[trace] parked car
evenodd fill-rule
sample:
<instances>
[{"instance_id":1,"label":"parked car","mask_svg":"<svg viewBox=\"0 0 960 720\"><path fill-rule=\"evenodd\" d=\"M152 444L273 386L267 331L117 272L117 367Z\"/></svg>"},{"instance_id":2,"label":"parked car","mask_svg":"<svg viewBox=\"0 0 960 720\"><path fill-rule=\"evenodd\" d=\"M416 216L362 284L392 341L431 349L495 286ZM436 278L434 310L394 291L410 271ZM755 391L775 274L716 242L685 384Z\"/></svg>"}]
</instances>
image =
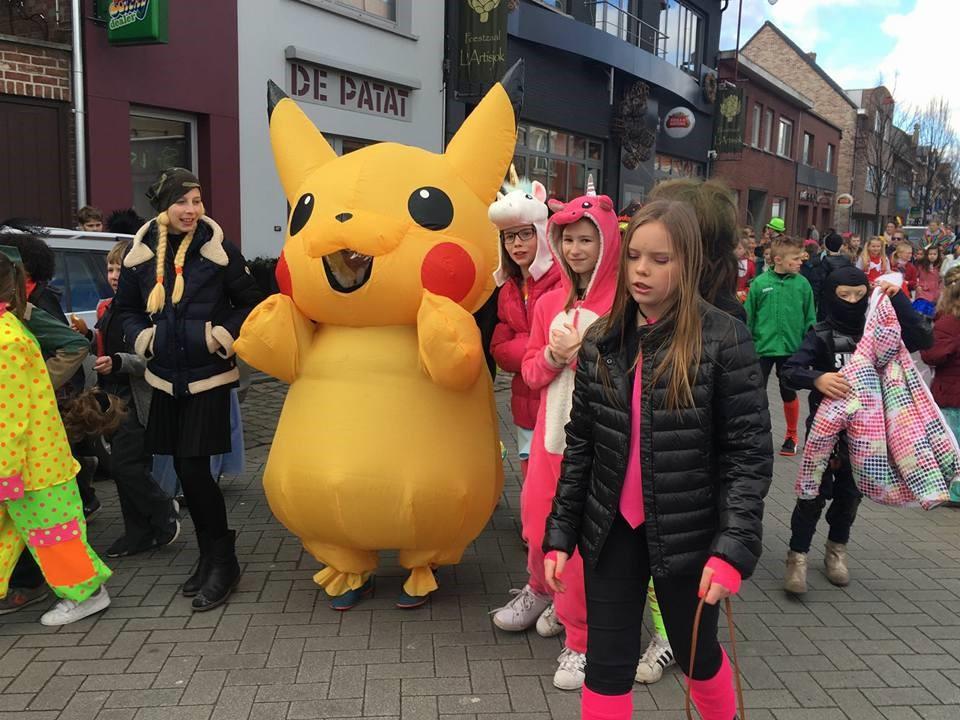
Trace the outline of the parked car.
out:
<instances>
[{"instance_id":1,"label":"parked car","mask_svg":"<svg viewBox=\"0 0 960 720\"><path fill-rule=\"evenodd\" d=\"M922 226L903 226L898 229L903 232L906 239L916 248L921 248L924 244L924 235L928 227L920 225Z\"/></svg>"},{"instance_id":2,"label":"parked car","mask_svg":"<svg viewBox=\"0 0 960 720\"><path fill-rule=\"evenodd\" d=\"M96 322L96 307L101 299L112 297L112 292L107 281L106 256L116 242L125 239L133 239L130 235L114 233L100 233L54 228L45 228L47 243L55 252L55 274L51 284L62 292L61 303L66 316L74 314L81 318L92 328Z\"/></svg>"}]
</instances>

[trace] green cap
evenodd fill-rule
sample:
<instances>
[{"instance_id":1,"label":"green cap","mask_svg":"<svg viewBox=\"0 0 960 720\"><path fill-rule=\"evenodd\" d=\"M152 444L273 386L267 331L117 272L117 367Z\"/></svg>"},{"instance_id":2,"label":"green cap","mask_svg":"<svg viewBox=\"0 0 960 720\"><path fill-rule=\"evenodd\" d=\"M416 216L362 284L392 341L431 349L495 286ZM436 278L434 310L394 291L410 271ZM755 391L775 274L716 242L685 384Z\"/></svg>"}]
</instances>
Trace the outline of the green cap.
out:
<instances>
[{"instance_id":1,"label":"green cap","mask_svg":"<svg viewBox=\"0 0 960 720\"><path fill-rule=\"evenodd\" d=\"M779 233L785 233L786 229L785 223L783 219L778 217L773 217L769 222L766 227L767 227Z\"/></svg>"}]
</instances>

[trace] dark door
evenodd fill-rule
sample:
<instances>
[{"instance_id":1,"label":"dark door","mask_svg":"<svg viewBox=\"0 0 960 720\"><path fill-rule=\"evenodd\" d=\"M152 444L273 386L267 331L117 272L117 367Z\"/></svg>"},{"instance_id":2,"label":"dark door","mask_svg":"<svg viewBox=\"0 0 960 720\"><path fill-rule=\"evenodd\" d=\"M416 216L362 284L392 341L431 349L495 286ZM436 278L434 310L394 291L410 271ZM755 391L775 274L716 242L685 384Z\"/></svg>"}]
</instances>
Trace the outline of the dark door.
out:
<instances>
[{"instance_id":1,"label":"dark door","mask_svg":"<svg viewBox=\"0 0 960 720\"><path fill-rule=\"evenodd\" d=\"M54 227L71 227L69 183L69 159L67 147L67 127L69 106L65 103L0 96L0 220L12 217L28 218Z\"/></svg>"}]
</instances>

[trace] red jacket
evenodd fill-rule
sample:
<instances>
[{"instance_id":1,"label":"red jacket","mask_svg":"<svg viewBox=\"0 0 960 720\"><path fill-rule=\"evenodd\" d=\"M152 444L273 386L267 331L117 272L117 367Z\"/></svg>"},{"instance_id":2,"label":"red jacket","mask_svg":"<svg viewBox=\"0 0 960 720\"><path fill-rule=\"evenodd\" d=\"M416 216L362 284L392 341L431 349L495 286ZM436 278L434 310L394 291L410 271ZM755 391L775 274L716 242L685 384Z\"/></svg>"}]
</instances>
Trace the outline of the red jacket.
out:
<instances>
[{"instance_id":1,"label":"red jacket","mask_svg":"<svg viewBox=\"0 0 960 720\"><path fill-rule=\"evenodd\" d=\"M540 391L531 389L523 380L521 373L521 364L527 345L535 306L540 297L559 285L561 272L558 263L554 262L548 271L538 281L529 276L526 281L527 299L523 298L523 290L516 280L511 279L502 286L498 300L498 312L499 322L492 337L490 350L500 368L514 374L512 385L511 410L515 424L526 429L534 429L540 400Z\"/></svg>"},{"instance_id":2,"label":"red jacket","mask_svg":"<svg viewBox=\"0 0 960 720\"><path fill-rule=\"evenodd\" d=\"M921 357L925 363L935 368L935 375L931 386L931 390L935 400L941 408L960 408L960 319L950 314L939 314L934 322L934 343L932 347L921 352Z\"/></svg>"},{"instance_id":3,"label":"red jacket","mask_svg":"<svg viewBox=\"0 0 960 720\"><path fill-rule=\"evenodd\" d=\"M909 262L901 266L896 261L892 265L892 270L902 273L904 278L903 289L907 295L912 297L913 292L916 290L918 283L918 271L914 264Z\"/></svg>"}]
</instances>

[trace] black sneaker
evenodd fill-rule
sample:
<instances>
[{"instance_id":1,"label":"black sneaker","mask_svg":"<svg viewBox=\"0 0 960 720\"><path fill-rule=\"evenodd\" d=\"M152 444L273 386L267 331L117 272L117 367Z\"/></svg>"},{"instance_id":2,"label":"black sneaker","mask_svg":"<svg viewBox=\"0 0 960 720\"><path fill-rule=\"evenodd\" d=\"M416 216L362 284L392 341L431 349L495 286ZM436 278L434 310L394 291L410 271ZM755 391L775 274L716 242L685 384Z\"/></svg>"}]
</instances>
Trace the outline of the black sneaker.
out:
<instances>
[{"instance_id":1,"label":"black sneaker","mask_svg":"<svg viewBox=\"0 0 960 720\"><path fill-rule=\"evenodd\" d=\"M784 441L779 454L782 456L795 456L797 453L797 442L795 439L788 437Z\"/></svg>"},{"instance_id":2,"label":"black sneaker","mask_svg":"<svg viewBox=\"0 0 960 720\"><path fill-rule=\"evenodd\" d=\"M89 503L83 506L83 511L86 522L88 521L102 509L102 504L98 498L94 497Z\"/></svg>"},{"instance_id":3,"label":"black sneaker","mask_svg":"<svg viewBox=\"0 0 960 720\"><path fill-rule=\"evenodd\" d=\"M109 558L115 558L124 557L129 554L129 549L126 537L125 536L121 536L110 545L106 552L106 556Z\"/></svg>"}]
</instances>

